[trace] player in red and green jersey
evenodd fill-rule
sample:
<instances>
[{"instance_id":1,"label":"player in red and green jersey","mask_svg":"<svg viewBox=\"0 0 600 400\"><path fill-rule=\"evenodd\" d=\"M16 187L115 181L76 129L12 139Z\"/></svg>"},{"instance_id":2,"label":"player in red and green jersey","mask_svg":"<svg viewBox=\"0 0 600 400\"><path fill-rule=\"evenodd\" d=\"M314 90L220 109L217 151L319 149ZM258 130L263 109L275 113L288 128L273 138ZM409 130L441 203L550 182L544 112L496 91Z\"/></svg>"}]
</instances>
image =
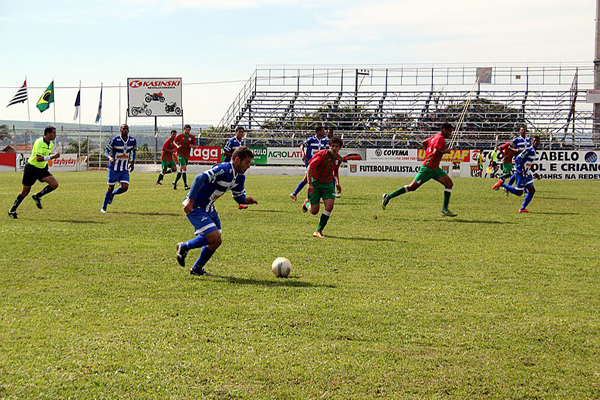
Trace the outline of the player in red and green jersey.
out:
<instances>
[{"instance_id":1,"label":"player in red and green jersey","mask_svg":"<svg viewBox=\"0 0 600 400\"><path fill-rule=\"evenodd\" d=\"M163 180L165 174L177 171L177 167L174 158L178 148L174 141L176 136L177 132L176 130L172 130L168 139L164 143L162 147L162 152L161 159L162 169L157 181L155 185L162 185L161 181Z\"/></svg>"},{"instance_id":2,"label":"player in red and green jersey","mask_svg":"<svg viewBox=\"0 0 600 400\"><path fill-rule=\"evenodd\" d=\"M501 177L503 180L509 177L513 174L513 160L516 153L516 149L514 148L511 139L511 141L505 143L499 147L503 154L502 164L503 174Z\"/></svg>"},{"instance_id":3,"label":"player in red and green jersey","mask_svg":"<svg viewBox=\"0 0 600 400\"><path fill-rule=\"evenodd\" d=\"M418 173L410 184L400 188L389 194L383 194L382 203L382 208L385 209L391 199L408 192L417 190L420 186L429 180L434 179L444 185L444 199L442 211L442 216L454 217L457 215L448 209L448 207L453 185L451 178L439 167L443 155L452 152L446 148L446 143L445 139L449 138L453 130L452 124L444 123L441 127L441 132L427 139L421 144L421 148L426 149L426 153L425 160Z\"/></svg>"},{"instance_id":4,"label":"player in red and green jersey","mask_svg":"<svg viewBox=\"0 0 600 400\"><path fill-rule=\"evenodd\" d=\"M315 215L319 212L320 200L323 199L325 209L322 214L317 229L313 234L314 237L324 238L323 230L326 225L334 207L335 199L335 188L341 194L341 187L339 177L339 168L343 158L338 154L343 145L342 139L338 137L333 137L329 143L330 148L327 150L321 150L314 154L307 168L308 188L308 196L302 207L304 213L310 209L311 214Z\"/></svg>"},{"instance_id":5,"label":"player in red and green jersey","mask_svg":"<svg viewBox=\"0 0 600 400\"><path fill-rule=\"evenodd\" d=\"M189 190L190 188L187 183L187 168L188 160L190 157L191 152L191 148L196 145L196 137L190 134L191 127L188 123L184 127L184 132L180 134L175 137L175 142L178 146L177 153L177 162L180 167L180 171L179 171L173 184L173 188L176 190L179 179L183 177L183 181L185 186L185 190Z\"/></svg>"}]
</instances>

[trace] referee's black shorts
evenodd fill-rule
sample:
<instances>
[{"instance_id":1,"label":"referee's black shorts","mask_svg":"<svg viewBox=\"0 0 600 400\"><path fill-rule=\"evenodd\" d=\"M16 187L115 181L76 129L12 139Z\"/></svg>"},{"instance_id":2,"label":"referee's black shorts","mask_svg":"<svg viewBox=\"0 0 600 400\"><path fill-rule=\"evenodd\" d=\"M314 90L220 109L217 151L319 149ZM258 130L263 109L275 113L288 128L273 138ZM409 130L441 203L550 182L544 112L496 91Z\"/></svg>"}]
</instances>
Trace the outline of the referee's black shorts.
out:
<instances>
[{"instance_id":1,"label":"referee's black shorts","mask_svg":"<svg viewBox=\"0 0 600 400\"><path fill-rule=\"evenodd\" d=\"M23 186L33 186L38 179L41 183L44 178L53 175L49 171L47 166L44 168L38 168L28 163L24 166L24 172L22 182Z\"/></svg>"}]
</instances>

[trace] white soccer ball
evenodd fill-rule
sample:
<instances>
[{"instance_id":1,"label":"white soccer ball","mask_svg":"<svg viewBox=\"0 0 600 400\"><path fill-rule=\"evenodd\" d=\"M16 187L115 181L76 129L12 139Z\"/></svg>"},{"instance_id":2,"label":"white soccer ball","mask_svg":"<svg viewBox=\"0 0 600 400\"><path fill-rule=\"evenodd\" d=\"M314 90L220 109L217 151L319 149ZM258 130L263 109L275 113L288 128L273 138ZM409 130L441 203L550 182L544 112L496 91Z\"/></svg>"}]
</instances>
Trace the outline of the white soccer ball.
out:
<instances>
[{"instance_id":1,"label":"white soccer ball","mask_svg":"<svg viewBox=\"0 0 600 400\"><path fill-rule=\"evenodd\" d=\"M290 261L286 258L282 257L277 257L273 262L271 268L273 273L278 277L287 278L292 270L292 266Z\"/></svg>"}]
</instances>

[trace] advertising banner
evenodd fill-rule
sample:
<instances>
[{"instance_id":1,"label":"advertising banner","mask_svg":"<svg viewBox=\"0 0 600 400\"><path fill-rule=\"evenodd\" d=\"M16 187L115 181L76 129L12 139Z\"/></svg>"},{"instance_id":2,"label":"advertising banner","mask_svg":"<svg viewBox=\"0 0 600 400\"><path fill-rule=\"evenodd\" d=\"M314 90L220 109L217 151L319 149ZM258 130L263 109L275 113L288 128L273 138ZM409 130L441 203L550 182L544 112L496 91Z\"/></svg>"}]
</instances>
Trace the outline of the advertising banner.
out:
<instances>
[{"instance_id":1,"label":"advertising banner","mask_svg":"<svg viewBox=\"0 0 600 400\"><path fill-rule=\"evenodd\" d=\"M540 175L541 179L558 180L600 180L600 162L590 163L566 162L552 163L533 163L532 170Z\"/></svg>"},{"instance_id":2,"label":"advertising banner","mask_svg":"<svg viewBox=\"0 0 600 400\"><path fill-rule=\"evenodd\" d=\"M471 161L471 150L451 150L451 153L445 154L442 159L442 162L450 162L454 163L469 162ZM422 162L425 158L426 151L422 149L418 149L418 159Z\"/></svg>"},{"instance_id":3,"label":"advertising banner","mask_svg":"<svg viewBox=\"0 0 600 400\"><path fill-rule=\"evenodd\" d=\"M348 161L348 176L362 176L385 177L413 177L417 174L422 163L418 162L410 161L397 162L391 161L384 162L368 161ZM449 164L441 165L448 173L449 169Z\"/></svg>"},{"instance_id":4,"label":"advertising banner","mask_svg":"<svg viewBox=\"0 0 600 400\"><path fill-rule=\"evenodd\" d=\"M366 160L371 161L423 161L425 157L426 151L423 149L401 149L378 148L374 149L366 149ZM452 150L452 152L445 155L442 160L444 162L451 162L455 163L464 162L470 162L471 158L470 150Z\"/></svg>"},{"instance_id":5,"label":"advertising banner","mask_svg":"<svg viewBox=\"0 0 600 400\"><path fill-rule=\"evenodd\" d=\"M183 115L182 100L182 78L128 78L127 82L128 104L128 116L133 117L156 116L179 116Z\"/></svg>"},{"instance_id":6,"label":"advertising banner","mask_svg":"<svg viewBox=\"0 0 600 400\"><path fill-rule=\"evenodd\" d=\"M585 163L596 163L600 162L600 151L556 150L538 150L537 155L536 162L544 163L553 162ZM481 152L478 150L471 150L471 161L476 163L477 155ZM483 152L486 162L489 162L491 150L483 150ZM498 162L502 162L503 155L498 153Z\"/></svg>"},{"instance_id":7,"label":"advertising banner","mask_svg":"<svg viewBox=\"0 0 600 400\"><path fill-rule=\"evenodd\" d=\"M16 153L0 153L0 171L15 171L16 165Z\"/></svg>"},{"instance_id":8,"label":"advertising banner","mask_svg":"<svg viewBox=\"0 0 600 400\"><path fill-rule=\"evenodd\" d=\"M299 148L275 147L267 147L267 163L270 165L305 165L301 158L301 152Z\"/></svg>"},{"instance_id":9,"label":"advertising banner","mask_svg":"<svg viewBox=\"0 0 600 400\"><path fill-rule=\"evenodd\" d=\"M200 146L198 147L192 147L189 160L187 160L191 163L204 163L215 164L220 162L221 158L221 148L217 146Z\"/></svg>"},{"instance_id":10,"label":"advertising banner","mask_svg":"<svg viewBox=\"0 0 600 400\"><path fill-rule=\"evenodd\" d=\"M374 149L366 149L366 160L371 161L418 161L417 153L417 149L399 149L379 148Z\"/></svg>"},{"instance_id":11,"label":"advertising banner","mask_svg":"<svg viewBox=\"0 0 600 400\"><path fill-rule=\"evenodd\" d=\"M252 161L252 164L257 164L266 165L267 163L267 157L268 151L267 147L261 147L249 146L250 150L254 153L254 157Z\"/></svg>"},{"instance_id":12,"label":"advertising banner","mask_svg":"<svg viewBox=\"0 0 600 400\"><path fill-rule=\"evenodd\" d=\"M71 154L61 154L58 159L51 160L48 162L49 170L52 171L77 171L77 153Z\"/></svg>"}]
</instances>

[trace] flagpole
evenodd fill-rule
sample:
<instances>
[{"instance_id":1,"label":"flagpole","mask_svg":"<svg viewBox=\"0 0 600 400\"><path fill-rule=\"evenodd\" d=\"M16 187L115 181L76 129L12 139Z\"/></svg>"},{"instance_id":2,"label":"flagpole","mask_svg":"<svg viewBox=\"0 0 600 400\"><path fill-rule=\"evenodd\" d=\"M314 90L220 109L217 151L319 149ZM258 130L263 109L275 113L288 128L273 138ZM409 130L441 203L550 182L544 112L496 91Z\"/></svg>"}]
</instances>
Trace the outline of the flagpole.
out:
<instances>
[{"instance_id":1,"label":"flagpole","mask_svg":"<svg viewBox=\"0 0 600 400\"><path fill-rule=\"evenodd\" d=\"M53 107L54 117L54 125L56 125L56 104L54 99L54 102L55 106ZM53 92L55 93L54 81L54 77L52 83L53 83L52 87L53 85ZM54 97L54 94L53 95Z\"/></svg>"},{"instance_id":2,"label":"flagpole","mask_svg":"<svg viewBox=\"0 0 600 400\"><path fill-rule=\"evenodd\" d=\"M80 107L78 111L78 164L80 171L81 169L81 119L81 113L80 106L78 107ZM79 89L78 96L80 96L81 85L81 81L80 79L79 85Z\"/></svg>"},{"instance_id":3,"label":"flagpole","mask_svg":"<svg viewBox=\"0 0 600 400\"><path fill-rule=\"evenodd\" d=\"M99 163L99 167L101 167L101 163L102 153L101 154L102 146L102 111L101 113L102 101L103 83L101 83L101 93L99 109L98 111L100 114L99 122L100 126L100 146Z\"/></svg>"},{"instance_id":4,"label":"flagpole","mask_svg":"<svg viewBox=\"0 0 600 400\"><path fill-rule=\"evenodd\" d=\"M29 99L29 95L27 95L27 107L28 119L29 143L27 144L31 144L31 133L32 127L31 128L30 110ZM27 81L27 77L26 76L25 81Z\"/></svg>"}]
</instances>

